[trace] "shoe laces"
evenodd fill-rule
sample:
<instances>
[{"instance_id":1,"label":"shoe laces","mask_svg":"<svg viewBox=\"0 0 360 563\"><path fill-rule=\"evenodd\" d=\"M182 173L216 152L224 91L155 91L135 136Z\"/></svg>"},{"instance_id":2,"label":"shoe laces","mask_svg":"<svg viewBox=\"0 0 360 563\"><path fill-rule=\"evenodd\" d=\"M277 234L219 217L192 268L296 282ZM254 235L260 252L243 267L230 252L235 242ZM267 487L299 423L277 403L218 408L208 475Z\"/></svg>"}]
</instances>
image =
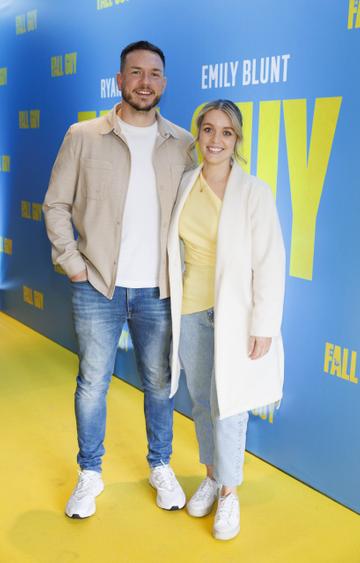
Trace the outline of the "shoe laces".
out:
<instances>
[{"instance_id":1,"label":"shoe laces","mask_svg":"<svg viewBox=\"0 0 360 563\"><path fill-rule=\"evenodd\" d=\"M216 520L225 519L230 519L233 511L237 503L237 496L232 493L225 496L220 496L217 510L216 515Z\"/></svg>"},{"instance_id":2,"label":"shoe laces","mask_svg":"<svg viewBox=\"0 0 360 563\"><path fill-rule=\"evenodd\" d=\"M175 475L173 471L169 465L162 465L153 469L153 474L159 487L168 490L172 490L176 484L176 480Z\"/></svg>"},{"instance_id":3,"label":"shoe laces","mask_svg":"<svg viewBox=\"0 0 360 563\"><path fill-rule=\"evenodd\" d=\"M207 478L203 480L194 496L197 500L203 500L208 497L212 495L214 490L214 486L218 486L216 484L211 478L207 477Z\"/></svg>"},{"instance_id":4,"label":"shoe laces","mask_svg":"<svg viewBox=\"0 0 360 563\"><path fill-rule=\"evenodd\" d=\"M79 471L79 479L76 487L73 494L77 499L80 499L87 495L94 481L99 477L93 472L83 471Z\"/></svg>"}]
</instances>

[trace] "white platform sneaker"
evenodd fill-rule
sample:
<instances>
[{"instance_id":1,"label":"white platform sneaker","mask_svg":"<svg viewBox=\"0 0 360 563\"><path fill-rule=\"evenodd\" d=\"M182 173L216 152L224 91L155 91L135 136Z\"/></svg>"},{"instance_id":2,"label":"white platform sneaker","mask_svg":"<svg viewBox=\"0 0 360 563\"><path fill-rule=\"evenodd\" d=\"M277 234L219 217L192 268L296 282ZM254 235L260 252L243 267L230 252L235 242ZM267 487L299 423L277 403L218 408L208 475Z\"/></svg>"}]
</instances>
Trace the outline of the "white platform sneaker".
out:
<instances>
[{"instance_id":1,"label":"white platform sneaker","mask_svg":"<svg viewBox=\"0 0 360 563\"><path fill-rule=\"evenodd\" d=\"M198 517L202 517L209 514L217 498L218 494L218 485L215 480L208 477L206 477L202 482L190 500L187 504L187 511L191 516Z\"/></svg>"},{"instance_id":2,"label":"white platform sneaker","mask_svg":"<svg viewBox=\"0 0 360 563\"><path fill-rule=\"evenodd\" d=\"M100 473L92 470L82 470L79 474L79 480L65 508L65 514L71 518L85 518L94 514L96 510L95 499L104 489L104 485Z\"/></svg>"},{"instance_id":3,"label":"white platform sneaker","mask_svg":"<svg viewBox=\"0 0 360 563\"><path fill-rule=\"evenodd\" d=\"M177 510L182 508L185 506L186 500L185 494L182 488L178 482L172 468L168 465L163 464L152 469L151 470L149 481L150 485L157 490L157 494L156 503L160 508L168 510Z\"/></svg>"},{"instance_id":4,"label":"white platform sneaker","mask_svg":"<svg viewBox=\"0 0 360 563\"><path fill-rule=\"evenodd\" d=\"M236 494L231 493L227 495L219 497L218 505L213 528L213 534L216 539L223 540L229 540L235 537L240 532L240 511L239 500Z\"/></svg>"}]
</instances>

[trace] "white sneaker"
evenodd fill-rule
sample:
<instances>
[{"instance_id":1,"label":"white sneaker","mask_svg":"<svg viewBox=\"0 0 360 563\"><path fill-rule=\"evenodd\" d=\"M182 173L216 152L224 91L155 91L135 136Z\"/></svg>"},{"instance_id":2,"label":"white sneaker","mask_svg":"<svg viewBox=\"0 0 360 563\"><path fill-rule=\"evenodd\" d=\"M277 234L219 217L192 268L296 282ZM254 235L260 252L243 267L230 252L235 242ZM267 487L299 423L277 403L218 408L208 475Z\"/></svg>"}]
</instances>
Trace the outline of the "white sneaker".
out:
<instances>
[{"instance_id":1,"label":"white sneaker","mask_svg":"<svg viewBox=\"0 0 360 563\"><path fill-rule=\"evenodd\" d=\"M164 464L151 469L149 481L150 485L157 490L157 495L156 502L159 507L168 510L177 510L182 508L185 506L186 500L185 494L177 480L172 468L168 465Z\"/></svg>"},{"instance_id":2,"label":"white sneaker","mask_svg":"<svg viewBox=\"0 0 360 563\"><path fill-rule=\"evenodd\" d=\"M104 489L104 485L100 473L92 470L82 470L79 474L79 480L65 508L65 514L72 518L85 518L94 514L96 510L95 499Z\"/></svg>"},{"instance_id":3,"label":"white sneaker","mask_svg":"<svg viewBox=\"0 0 360 563\"><path fill-rule=\"evenodd\" d=\"M218 485L215 480L208 477L206 477L202 482L190 500L187 504L187 511L191 516L198 517L202 517L206 515L210 512L215 501L218 495Z\"/></svg>"},{"instance_id":4,"label":"white sneaker","mask_svg":"<svg viewBox=\"0 0 360 563\"><path fill-rule=\"evenodd\" d=\"M231 493L227 495L219 497L218 505L213 528L213 534L216 539L223 540L228 540L233 538L240 532L240 511L239 500L236 494Z\"/></svg>"}]
</instances>

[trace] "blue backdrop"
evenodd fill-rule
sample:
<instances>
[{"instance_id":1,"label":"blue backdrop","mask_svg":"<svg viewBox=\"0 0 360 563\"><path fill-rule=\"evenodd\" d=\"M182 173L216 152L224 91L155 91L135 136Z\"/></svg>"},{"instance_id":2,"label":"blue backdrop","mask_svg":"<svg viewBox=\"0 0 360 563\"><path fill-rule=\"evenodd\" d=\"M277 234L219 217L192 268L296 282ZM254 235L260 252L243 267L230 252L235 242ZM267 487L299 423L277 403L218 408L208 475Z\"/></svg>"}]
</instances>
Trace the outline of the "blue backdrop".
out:
<instances>
[{"instance_id":1,"label":"blue backdrop","mask_svg":"<svg viewBox=\"0 0 360 563\"><path fill-rule=\"evenodd\" d=\"M54 2L43 0L0 0L0 250L1 306L5 312L74 351L68 280L51 265L41 208L53 162L67 127L73 122L97 116L114 106L119 96L114 81L121 49L131 41L146 39L160 45L167 55L168 87L160 105L163 115L189 129L201 103L224 96L238 102L244 114L246 168L271 184L277 203L287 247L287 288L283 328L286 354L286 378L284 399L279 411L264 409L251 415L247 449L360 513L359 372L357 362L360 316L358 293L360 261L357 245L359 226L359 133L360 129L358 59L360 44L360 3L356 0L303 0L295 5L287 0L242 0L199 0L195 2L156 0L85 0ZM125 329L121 338L115 374L138 386L131 344ZM189 414L188 395L183 381L177 399L177 409Z\"/></svg>"}]
</instances>

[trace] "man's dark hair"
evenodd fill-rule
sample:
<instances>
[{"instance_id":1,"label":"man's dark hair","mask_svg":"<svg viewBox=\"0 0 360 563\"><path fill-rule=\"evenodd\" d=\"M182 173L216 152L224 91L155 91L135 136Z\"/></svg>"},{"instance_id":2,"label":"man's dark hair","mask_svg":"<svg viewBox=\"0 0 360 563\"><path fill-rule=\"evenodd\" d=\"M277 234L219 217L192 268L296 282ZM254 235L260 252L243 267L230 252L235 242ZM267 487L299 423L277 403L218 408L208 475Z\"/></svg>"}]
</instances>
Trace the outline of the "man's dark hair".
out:
<instances>
[{"instance_id":1,"label":"man's dark hair","mask_svg":"<svg viewBox=\"0 0 360 563\"><path fill-rule=\"evenodd\" d=\"M120 57L120 71L122 72L125 66L126 56L131 52L138 50L145 50L153 52L157 54L161 59L165 69L165 57L163 51L158 47L151 43L147 41L138 41L128 44L122 51Z\"/></svg>"}]
</instances>

